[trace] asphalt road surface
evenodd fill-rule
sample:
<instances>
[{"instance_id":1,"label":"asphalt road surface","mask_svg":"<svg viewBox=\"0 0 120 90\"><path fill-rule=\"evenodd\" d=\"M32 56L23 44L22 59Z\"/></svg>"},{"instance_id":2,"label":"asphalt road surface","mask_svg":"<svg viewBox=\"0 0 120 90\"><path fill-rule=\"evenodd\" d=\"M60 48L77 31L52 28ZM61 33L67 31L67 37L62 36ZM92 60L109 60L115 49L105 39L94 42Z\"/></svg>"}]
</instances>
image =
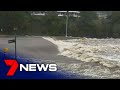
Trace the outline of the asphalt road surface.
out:
<instances>
[{"instance_id":1,"label":"asphalt road surface","mask_svg":"<svg viewBox=\"0 0 120 90\"><path fill-rule=\"evenodd\" d=\"M63 63L80 63L80 61L70 58L65 57L60 55L57 55L59 52L57 48L57 46L50 42L46 40L39 36L40 37L17 37L17 53L21 54L25 56L30 55L32 57L38 59L47 60ZM9 48L9 51L13 53L14 53L14 43L12 43L8 44L8 40L14 39L14 37L12 37L2 38L4 37L0 38L0 47L1 49L5 48Z\"/></svg>"},{"instance_id":2,"label":"asphalt road surface","mask_svg":"<svg viewBox=\"0 0 120 90\"><path fill-rule=\"evenodd\" d=\"M67 63L65 64L81 63L81 61L70 58L65 57L60 55L57 55L59 52L57 48L57 46L50 42L42 38L41 36L37 37L33 36L34 37L17 37L17 55L21 55L22 57L29 58L36 58L32 60L36 60L35 59L39 62L40 59L44 61L48 61L52 62L50 61L57 63ZM9 45L8 40L14 39L14 37L0 37L0 49L3 50L3 48L9 48L9 52L13 53L14 55L14 43L10 43Z\"/></svg>"}]
</instances>

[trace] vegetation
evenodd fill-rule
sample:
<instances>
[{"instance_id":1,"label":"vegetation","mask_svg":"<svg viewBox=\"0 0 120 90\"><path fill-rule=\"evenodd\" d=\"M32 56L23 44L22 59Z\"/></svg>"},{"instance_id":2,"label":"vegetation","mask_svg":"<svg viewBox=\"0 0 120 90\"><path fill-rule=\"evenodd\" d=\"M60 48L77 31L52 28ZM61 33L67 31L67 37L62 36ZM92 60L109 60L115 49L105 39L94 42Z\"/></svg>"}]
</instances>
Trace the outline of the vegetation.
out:
<instances>
[{"instance_id":1,"label":"vegetation","mask_svg":"<svg viewBox=\"0 0 120 90\"><path fill-rule=\"evenodd\" d=\"M14 28L17 28L17 34L20 35L42 35L65 36L66 22L66 17L58 17L56 12L48 11L46 16L37 16L31 15L31 12L29 11L0 11L0 34L14 34ZM80 13L80 17L75 17L69 16L68 29L68 36L72 36L87 37L105 38L110 37L119 38L120 36L120 11L111 11L110 15L107 11L105 12L107 16L106 18L99 18L97 12L98 11L81 11Z\"/></svg>"}]
</instances>

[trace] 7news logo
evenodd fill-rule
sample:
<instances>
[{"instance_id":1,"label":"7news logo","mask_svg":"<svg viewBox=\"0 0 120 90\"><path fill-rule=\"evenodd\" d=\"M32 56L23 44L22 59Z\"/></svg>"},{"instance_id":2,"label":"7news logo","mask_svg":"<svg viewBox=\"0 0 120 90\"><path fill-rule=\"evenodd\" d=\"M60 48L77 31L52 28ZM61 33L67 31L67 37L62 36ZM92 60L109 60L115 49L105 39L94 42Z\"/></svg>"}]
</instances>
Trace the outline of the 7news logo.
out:
<instances>
[{"instance_id":1,"label":"7news logo","mask_svg":"<svg viewBox=\"0 0 120 90\"><path fill-rule=\"evenodd\" d=\"M38 71L36 70L41 71L49 71L53 72L57 71L57 65L55 64L28 64L22 65L24 64L20 64L15 60L4 60L5 64L8 66L10 66L10 68L8 72L7 71L7 76L14 76L15 73L18 69L18 67L20 71L24 71L23 70L28 72L29 71Z\"/></svg>"}]
</instances>

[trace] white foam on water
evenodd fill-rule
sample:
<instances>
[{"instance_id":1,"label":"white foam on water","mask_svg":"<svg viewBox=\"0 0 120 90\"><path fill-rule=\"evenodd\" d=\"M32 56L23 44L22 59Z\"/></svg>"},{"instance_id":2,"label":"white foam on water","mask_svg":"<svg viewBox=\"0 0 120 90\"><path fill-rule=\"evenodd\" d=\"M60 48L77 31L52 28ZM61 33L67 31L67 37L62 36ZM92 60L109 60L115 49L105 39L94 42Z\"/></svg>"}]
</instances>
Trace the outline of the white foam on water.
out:
<instances>
[{"instance_id":1,"label":"white foam on water","mask_svg":"<svg viewBox=\"0 0 120 90\"><path fill-rule=\"evenodd\" d=\"M86 62L96 62L103 66L104 67L99 66L99 69L96 70L94 66L94 69L90 64L89 67L82 69L80 69L80 65L79 64L76 71L75 68L73 68L75 66L74 64L72 68L77 72L83 72L85 74L94 76L109 77L109 78L112 77L114 78L115 76L116 78L120 77L120 71L118 69L114 69L114 71L111 71L110 68L115 68L120 67L120 39L112 39L114 38L106 39L99 39L93 38L95 39L89 38L72 39L66 40L58 40L54 38L46 37L42 37L45 39L49 41L58 46L59 54L57 55L62 55L67 57L74 58L77 60L80 60ZM70 69L69 65L65 66ZM117 72L117 73L114 72L118 71Z\"/></svg>"}]
</instances>

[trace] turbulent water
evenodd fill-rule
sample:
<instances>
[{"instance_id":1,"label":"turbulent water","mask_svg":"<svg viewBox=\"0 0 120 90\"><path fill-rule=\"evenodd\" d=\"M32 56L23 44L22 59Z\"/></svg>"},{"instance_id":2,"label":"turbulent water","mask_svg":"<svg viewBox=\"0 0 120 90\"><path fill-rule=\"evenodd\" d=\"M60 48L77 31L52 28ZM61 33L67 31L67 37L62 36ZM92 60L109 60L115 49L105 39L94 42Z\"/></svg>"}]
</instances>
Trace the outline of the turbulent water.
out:
<instances>
[{"instance_id":1,"label":"turbulent water","mask_svg":"<svg viewBox=\"0 0 120 90\"><path fill-rule=\"evenodd\" d=\"M87 38L74 39L62 40L58 40L54 38L46 37L42 37L45 39L53 43L58 46L59 54L57 55L62 55L67 57L74 58L77 60L83 61L81 62L83 63L75 64L77 63L69 64L69 65L65 63L58 63L58 65L60 65L66 69L67 70L71 70L73 72L81 73L85 75L94 76L92 77L107 78L120 78L120 39L115 39L111 38L109 39L105 39Z\"/></svg>"}]
</instances>

